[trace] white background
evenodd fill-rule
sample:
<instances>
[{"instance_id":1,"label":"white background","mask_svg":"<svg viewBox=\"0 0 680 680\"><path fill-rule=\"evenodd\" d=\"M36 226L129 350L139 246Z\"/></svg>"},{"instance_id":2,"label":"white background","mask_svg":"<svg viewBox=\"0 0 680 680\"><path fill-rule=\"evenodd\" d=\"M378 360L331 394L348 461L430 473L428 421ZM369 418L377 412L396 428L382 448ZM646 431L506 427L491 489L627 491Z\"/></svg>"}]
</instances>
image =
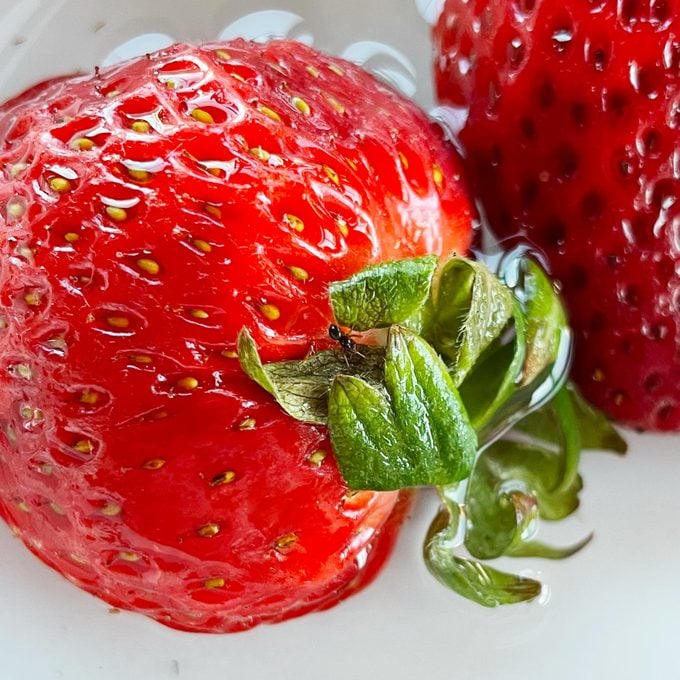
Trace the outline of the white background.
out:
<instances>
[{"instance_id":1,"label":"white background","mask_svg":"<svg viewBox=\"0 0 680 680\"><path fill-rule=\"evenodd\" d=\"M422 497L390 563L375 585L332 610L274 626L228 636L205 636L174 632L137 614L110 614L107 605L78 590L31 556L5 526L0 524L0 680L158 680L178 678L193 680L345 680L350 676L398 680L427 678L529 680L680 678L680 534L677 525L680 514L680 438L630 435L631 451L625 460L601 453L586 453L583 468L586 486L577 516L559 525L546 527L542 537L567 543L595 529L595 541L579 555L563 562L515 560L508 567L539 576L550 588L545 602L488 611L461 599L432 581L420 558L422 538L436 507L433 497ZM431 104L428 27L411 0L281 0L255 1L85 0L0 0L0 99L41 78L90 67L122 54L115 49L139 33L160 33L171 39L199 40L216 38L241 15L265 9L286 10L303 18L268 14L240 23L234 30L252 37L277 31L315 40L315 45L340 54L352 43L349 54L367 62L411 91L426 107ZM364 41L385 43L399 48L401 57ZM145 47L162 46L163 37L145 41ZM437 2L420 1L421 12Z\"/></svg>"}]
</instances>

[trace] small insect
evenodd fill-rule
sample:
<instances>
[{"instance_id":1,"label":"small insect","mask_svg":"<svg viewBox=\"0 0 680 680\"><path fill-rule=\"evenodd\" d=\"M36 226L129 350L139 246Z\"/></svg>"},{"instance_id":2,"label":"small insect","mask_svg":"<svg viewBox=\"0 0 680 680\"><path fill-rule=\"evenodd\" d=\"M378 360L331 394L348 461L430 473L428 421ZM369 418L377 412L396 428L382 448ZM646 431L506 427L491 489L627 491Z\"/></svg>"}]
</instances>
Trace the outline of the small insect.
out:
<instances>
[{"instance_id":1,"label":"small insect","mask_svg":"<svg viewBox=\"0 0 680 680\"><path fill-rule=\"evenodd\" d=\"M342 332L342 330L337 325L333 324L329 326L328 334L331 339L338 342L343 349L351 352L356 351L356 343L350 336Z\"/></svg>"}]
</instances>

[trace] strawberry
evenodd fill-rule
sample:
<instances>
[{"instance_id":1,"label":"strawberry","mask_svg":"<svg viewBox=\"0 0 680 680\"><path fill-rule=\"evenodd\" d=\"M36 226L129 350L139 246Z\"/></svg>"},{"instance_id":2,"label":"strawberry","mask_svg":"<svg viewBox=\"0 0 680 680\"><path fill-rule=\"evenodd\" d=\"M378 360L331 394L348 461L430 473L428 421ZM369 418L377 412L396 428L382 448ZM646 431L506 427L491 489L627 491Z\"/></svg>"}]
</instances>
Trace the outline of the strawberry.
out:
<instances>
[{"instance_id":1,"label":"strawberry","mask_svg":"<svg viewBox=\"0 0 680 680\"><path fill-rule=\"evenodd\" d=\"M330 606L368 581L386 555L403 508L397 492L350 492L338 471L325 427L294 421L240 369L235 350L238 331L247 325L267 360L294 358L330 345L327 285L372 263L416 254L466 252L471 238L470 207L460 187L457 159L439 131L409 102L355 66L290 42L262 45L235 41L198 47L178 45L93 75L46 82L0 108L0 296L0 513L35 554L74 583L118 607L140 611L169 626L194 631L231 632Z\"/></svg>"},{"instance_id":2,"label":"strawberry","mask_svg":"<svg viewBox=\"0 0 680 680\"><path fill-rule=\"evenodd\" d=\"M467 170L492 227L500 237L527 240L544 253L563 291L576 337L574 376L588 398L618 421L638 429L680 430L680 228L678 166L680 111L680 17L676 3L602 0L567 3L553 0L479 1L448 0L435 30L437 88L442 101L459 109L456 120L461 122L459 138L467 156Z\"/></svg>"}]
</instances>

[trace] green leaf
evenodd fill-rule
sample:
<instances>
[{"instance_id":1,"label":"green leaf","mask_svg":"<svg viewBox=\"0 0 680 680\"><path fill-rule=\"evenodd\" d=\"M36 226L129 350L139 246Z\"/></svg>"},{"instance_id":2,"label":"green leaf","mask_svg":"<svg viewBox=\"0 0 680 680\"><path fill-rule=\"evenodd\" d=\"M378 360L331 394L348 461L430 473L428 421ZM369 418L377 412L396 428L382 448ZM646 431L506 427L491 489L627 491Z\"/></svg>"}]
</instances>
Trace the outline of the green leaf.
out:
<instances>
[{"instance_id":1,"label":"green leaf","mask_svg":"<svg viewBox=\"0 0 680 680\"><path fill-rule=\"evenodd\" d=\"M519 541L508 549L505 554L514 557L522 557L552 559L556 560L565 559L572 556L581 550L591 542L593 535L592 533L573 545L562 548L552 546L536 541L525 542Z\"/></svg>"},{"instance_id":2,"label":"green leaf","mask_svg":"<svg viewBox=\"0 0 680 680\"><path fill-rule=\"evenodd\" d=\"M432 280L439 260L436 256L420 257L389 262L368 267L346 280L332 283L329 287L332 308L338 323L358 331L364 331L403 323L418 314L429 298Z\"/></svg>"},{"instance_id":3,"label":"green leaf","mask_svg":"<svg viewBox=\"0 0 680 680\"><path fill-rule=\"evenodd\" d=\"M328 425L334 452L344 479L353 489L391 490L416 486L446 484L462 479L469 474L477 447L476 437L461 401L444 364L431 347L416 334L404 328L392 327L389 334L385 365L385 389L372 385L361 379L345 375L338 376L333 383L329 400Z\"/></svg>"},{"instance_id":4,"label":"green leaf","mask_svg":"<svg viewBox=\"0 0 680 680\"><path fill-rule=\"evenodd\" d=\"M568 383L565 388L571 400L573 411L572 423L579 433L582 449L592 449L610 451L619 454L626 454L628 445L603 413L591 406L583 399L578 390L572 383ZM559 446L562 438L558 415L553 407L540 409L530 414L516 425L516 430L548 444Z\"/></svg>"},{"instance_id":5,"label":"green leaf","mask_svg":"<svg viewBox=\"0 0 680 680\"><path fill-rule=\"evenodd\" d=\"M609 451L622 455L627 453L628 447L626 442L602 412L587 403L573 384L568 384L567 389L571 398L575 415L575 421L578 425L582 448Z\"/></svg>"},{"instance_id":6,"label":"green leaf","mask_svg":"<svg viewBox=\"0 0 680 680\"><path fill-rule=\"evenodd\" d=\"M479 360L460 387L460 392L475 428L478 432L482 443L489 440L491 432L496 432L508 416L512 417L516 411L527 408L532 396L528 394L512 403L514 407L501 411L501 407L517 392L526 355L526 318L518 302L513 303L513 323L511 329L514 333L509 342L500 337Z\"/></svg>"},{"instance_id":7,"label":"green leaf","mask_svg":"<svg viewBox=\"0 0 680 680\"><path fill-rule=\"evenodd\" d=\"M466 478L471 471L477 448L477 439L457 390L445 365L430 345L412 331L394 326L390 329L385 364L385 382L402 435L404 443L409 449L417 452L419 465L427 465L429 484L448 483ZM435 481L448 478L448 482Z\"/></svg>"},{"instance_id":8,"label":"green leaf","mask_svg":"<svg viewBox=\"0 0 680 680\"><path fill-rule=\"evenodd\" d=\"M523 368L521 386L528 385L548 368L557 361L561 349L565 341L564 334L570 335L565 311L560 299L556 293L552 282L541 267L534 261L528 258L524 258L518 261L520 280L513 288L513 292L522 305L526 316L526 340L527 350Z\"/></svg>"},{"instance_id":9,"label":"green leaf","mask_svg":"<svg viewBox=\"0 0 680 680\"><path fill-rule=\"evenodd\" d=\"M561 519L572 513L578 506L578 494L582 487L580 477L576 477L569 487L559 492L554 491L561 481L562 463L560 453L527 443L501 440L484 451L478 459L468 485L466 500L466 507L469 523L466 539L466 545L471 554L481 559L492 559L505 554L511 546L515 545L531 521L535 521L538 515L548 519Z\"/></svg>"},{"instance_id":10,"label":"green leaf","mask_svg":"<svg viewBox=\"0 0 680 680\"><path fill-rule=\"evenodd\" d=\"M384 348L361 347L361 352L326 351L317 353L305 360L277 362L263 365L256 344L246 328L239 333L237 348L240 362L245 373L273 396L282 408L295 419L305 422L319 424L326 424L328 420L328 400L331 383L338 374L349 371L375 384L381 383L383 379Z\"/></svg>"},{"instance_id":11,"label":"green leaf","mask_svg":"<svg viewBox=\"0 0 680 680\"><path fill-rule=\"evenodd\" d=\"M542 588L541 584L535 580L503 572L471 559L456 555L457 539L460 521L460 509L457 503L443 497L444 507L431 525L424 547L424 556L428 569L440 582L455 592L481 605L488 607L529 601L540 595Z\"/></svg>"},{"instance_id":12,"label":"green leaf","mask_svg":"<svg viewBox=\"0 0 680 680\"><path fill-rule=\"evenodd\" d=\"M436 349L450 364L454 384L459 385L475 364L480 356L503 331L512 313L513 303L511 292L493 274L485 264L453 256L444 266L434 281L433 290L432 313L426 335Z\"/></svg>"},{"instance_id":13,"label":"green leaf","mask_svg":"<svg viewBox=\"0 0 680 680\"><path fill-rule=\"evenodd\" d=\"M460 389L483 444L493 440L539 406L549 400L566 380L570 360L571 335L563 306L550 280L537 263L525 257L510 256L502 267L501 274L512 288L516 301L513 307L514 338L508 343L502 340L495 342L501 348L481 358L475 371ZM479 384L488 385L495 377L494 390L481 394ZM493 400L483 398L490 393L494 395ZM487 359L491 359L490 365L484 365ZM512 345L512 351L506 347Z\"/></svg>"},{"instance_id":14,"label":"green leaf","mask_svg":"<svg viewBox=\"0 0 680 680\"><path fill-rule=\"evenodd\" d=\"M334 380L331 388L328 411L328 424L333 449L344 480L351 489L389 490L403 488L411 484L401 482L405 474L410 480L412 469L412 461L408 456L409 452L403 445L400 432L391 409L388 397L381 389L353 376L339 375Z\"/></svg>"},{"instance_id":15,"label":"green leaf","mask_svg":"<svg viewBox=\"0 0 680 680\"><path fill-rule=\"evenodd\" d=\"M469 520L466 543L471 554L484 560L506 554L557 557L570 554L580 546L558 549L535 543L525 543L524 532L539 516L554 520L565 518L578 507L578 495L583 485L578 470L582 448L586 445L607 446L618 452L625 448L625 444L602 416L584 402L572 386L566 385L557 392L552 402L528 416L504 439L493 444L479 456L468 485L466 503Z\"/></svg>"}]
</instances>

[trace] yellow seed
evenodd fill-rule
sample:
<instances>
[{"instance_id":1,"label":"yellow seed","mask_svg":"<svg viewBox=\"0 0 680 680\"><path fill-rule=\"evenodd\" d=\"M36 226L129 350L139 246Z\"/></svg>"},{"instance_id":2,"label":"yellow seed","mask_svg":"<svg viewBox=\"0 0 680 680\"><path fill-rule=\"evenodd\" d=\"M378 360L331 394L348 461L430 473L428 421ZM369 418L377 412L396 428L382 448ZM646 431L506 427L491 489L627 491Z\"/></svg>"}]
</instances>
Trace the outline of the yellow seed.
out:
<instances>
[{"instance_id":1,"label":"yellow seed","mask_svg":"<svg viewBox=\"0 0 680 680\"><path fill-rule=\"evenodd\" d=\"M297 96L292 98L292 103L299 112L308 117L311 113L311 109L307 102L303 99Z\"/></svg>"},{"instance_id":2,"label":"yellow seed","mask_svg":"<svg viewBox=\"0 0 680 680\"><path fill-rule=\"evenodd\" d=\"M441 189L443 185L443 180L444 178L442 170L439 166L435 164L432 169L432 175L436 186Z\"/></svg>"},{"instance_id":3,"label":"yellow seed","mask_svg":"<svg viewBox=\"0 0 680 680\"><path fill-rule=\"evenodd\" d=\"M211 578L204 581L204 587L208 589L216 589L223 588L226 584L225 579L217 577L219 578Z\"/></svg>"},{"instance_id":4,"label":"yellow seed","mask_svg":"<svg viewBox=\"0 0 680 680\"><path fill-rule=\"evenodd\" d=\"M160 271L160 265L155 260L148 258L141 258L137 260L137 266L144 271L151 275L158 275Z\"/></svg>"},{"instance_id":5,"label":"yellow seed","mask_svg":"<svg viewBox=\"0 0 680 680\"><path fill-rule=\"evenodd\" d=\"M275 321L279 319L281 315L281 313L278 307L272 304L265 304L260 307L261 314L271 321Z\"/></svg>"},{"instance_id":6,"label":"yellow seed","mask_svg":"<svg viewBox=\"0 0 680 680\"><path fill-rule=\"evenodd\" d=\"M112 327L121 329L125 328L129 328L130 322L128 318L120 316L110 316L106 318L106 323Z\"/></svg>"},{"instance_id":7,"label":"yellow seed","mask_svg":"<svg viewBox=\"0 0 680 680\"><path fill-rule=\"evenodd\" d=\"M244 78L239 74L233 72L229 74L229 75L235 79L243 83L247 82L246 81L245 78Z\"/></svg>"},{"instance_id":8,"label":"yellow seed","mask_svg":"<svg viewBox=\"0 0 680 680\"><path fill-rule=\"evenodd\" d=\"M298 537L294 533L290 533L280 537L276 540L275 544L276 548L280 550L285 550L293 545L298 542Z\"/></svg>"},{"instance_id":9,"label":"yellow seed","mask_svg":"<svg viewBox=\"0 0 680 680\"><path fill-rule=\"evenodd\" d=\"M85 565L89 564L88 559L76 553L71 552L73 553L69 553L68 557L74 562L81 565Z\"/></svg>"},{"instance_id":10,"label":"yellow seed","mask_svg":"<svg viewBox=\"0 0 680 680\"><path fill-rule=\"evenodd\" d=\"M64 234L64 238L67 242L72 243L78 241L80 237L78 233L72 232L66 232L68 233Z\"/></svg>"},{"instance_id":11,"label":"yellow seed","mask_svg":"<svg viewBox=\"0 0 680 680\"><path fill-rule=\"evenodd\" d=\"M131 125L131 129L136 132L141 134L148 133L151 127L147 121L143 120L135 120Z\"/></svg>"},{"instance_id":12,"label":"yellow seed","mask_svg":"<svg viewBox=\"0 0 680 680\"><path fill-rule=\"evenodd\" d=\"M624 401L624 394L620 392L617 392L614 396L614 403L616 406L620 406Z\"/></svg>"},{"instance_id":13,"label":"yellow seed","mask_svg":"<svg viewBox=\"0 0 680 680\"><path fill-rule=\"evenodd\" d=\"M219 219L222 215L221 209L219 207L209 204L205 204L205 208L206 212L215 217Z\"/></svg>"},{"instance_id":14,"label":"yellow seed","mask_svg":"<svg viewBox=\"0 0 680 680\"><path fill-rule=\"evenodd\" d=\"M253 417L248 417L243 420L238 426L240 430L253 430L256 426L256 421Z\"/></svg>"},{"instance_id":15,"label":"yellow seed","mask_svg":"<svg viewBox=\"0 0 680 680\"><path fill-rule=\"evenodd\" d=\"M120 90L115 89L108 92L107 92L105 96L110 99L112 99L116 97L120 94Z\"/></svg>"},{"instance_id":16,"label":"yellow seed","mask_svg":"<svg viewBox=\"0 0 680 680\"><path fill-rule=\"evenodd\" d=\"M189 311L189 312L191 316L197 319L205 319L209 318L209 314L205 311L200 309L193 309Z\"/></svg>"},{"instance_id":17,"label":"yellow seed","mask_svg":"<svg viewBox=\"0 0 680 680\"><path fill-rule=\"evenodd\" d=\"M56 514L61 516L65 516L65 511L55 502L50 502L49 505L50 509Z\"/></svg>"},{"instance_id":18,"label":"yellow seed","mask_svg":"<svg viewBox=\"0 0 680 680\"><path fill-rule=\"evenodd\" d=\"M349 233L349 229L347 223L344 219L338 219L337 221L337 225L339 230L343 237L347 237Z\"/></svg>"},{"instance_id":19,"label":"yellow seed","mask_svg":"<svg viewBox=\"0 0 680 680\"><path fill-rule=\"evenodd\" d=\"M153 174L145 170L133 169L128 169L128 175L136 181L141 182L146 182L150 180Z\"/></svg>"},{"instance_id":20,"label":"yellow seed","mask_svg":"<svg viewBox=\"0 0 680 680\"><path fill-rule=\"evenodd\" d=\"M340 184L340 179L337 173L330 167L324 164L323 168L324 172L333 183L339 186Z\"/></svg>"},{"instance_id":21,"label":"yellow seed","mask_svg":"<svg viewBox=\"0 0 680 680\"><path fill-rule=\"evenodd\" d=\"M309 65L306 70L312 77L317 78L319 77L320 73L317 68L311 65Z\"/></svg>"},{"instance_id":22,"label":"yellow seed","mask_svg":"<svg viewBox=\"0 0 680 680\"><path fill-rule=\"evenodd\" d=\"M111 502L107 502L101 509L101 513L106 516L111 517L117 516L121 514L123 508L119 504Z\"/></svg>"},{"instance_id":23,"label":"yellow seed","mask_svg":"<svg viewBox=\"0 0 680 680\"><path fill-rule=\"evenodd\" d=\"M209 173L214 176L219 177L221 176L222 172L222 170L218 167L210 167L212 168L207 168Z\"/></svg>"},{"instance_id":24,"label":"yellow seed","mask_svg":"<svg viewBox=\"0 0 680 680\"><path fill-rule=\"evenodd\" d=\"M30 513L31 511L30 507L27 505L25 501L18 501L16 505L21 511L26 513Z\"/></svg>"},{"instance_id":25,"label":"yellow seed","mask_svg":"<svg viewBox=\"0 0 680 680\"><path fill-rule=\"evenodd\" d=\"M62 177L54 177L49 181L50 188L54 191L58 193L63 193L68 192L71 188L71 183L66 179Z\"/></svg>"},{"instance_id":26,"label":"yellow seed","mask_svg":"<svg viewBox=\"0 0 680 680\"><path fill-rule=\"evenodd\" d=\"M597 382L601 382L605 379L605 374L603 370L598 368L594 371L593 376L593 380Z\"/></svg>"},{"instance_id":27,"label":"yellow seed","mask_svg":"<svg viewBox=\"0 0 680 680\"><path fill-rule=\"evenodd\" d=\"M25 207L23 202L17 200L13 200L8 203L6 208L8 217L15 219L19 219L24 215L25 211Z\"/></svg>"},{"instance_id":28,"label":"yellow seed","mask_svg":"<svg viewBox=\"0 0 680 680\"><path fill-rule=\"evenodd\" d=\"M221 356L222 356L228 359L237 359L238 357L238 353L232 350L224 350L220 352Z\"/></svg>"},{"instance_id":29,"label":"yellow seed","mask_svg":"<svg viewBox=\"0 0 680 680\"><path fill-rule=\"evenodd\" d=\"M136 362L136 363L145 364L151 364L153 360L151 356L140 354L138 355L133 355L132 360Z\"/></svg>"},{"instance_id":30,"label":"yellow seed","mask_svg":"<svg viewBox=\"0 0 680 680\"><path fill-rule=\"evenodd\" d=\"M38 293L32 292L34 293L29 293L24 296L24 300L28 306L39 306L41 302L41 298Z\"/></svg>"},{"instance_id":31,"label":"yellow seed","mask_svg":"<svg viewBox=\"0 0 680 680\"><path fill-rule=\"evenodd\" d=\"M166 88L170 89L174 89L177 87L177 83L176 82L172 80L169 80L165 82L165 84Z\"/></svg>"},{"instance_id":32,"label":"yellow seed","mask_svg":"<svg viewBox=\"0 0 680 680\"><path fill-rule=\"evenodd\" d=\"M82 151L88 151L92 149L95 145L91 139L85 138L78 138L72 141L71 146L74 149Z\"/></svg>"},{"instance_id":33,"label":"yellow seed","mask_svg":"<svg viewBox=\"0 0 680 680\"><path fill-rule=\"evenodd\" d=\"M53 466L51 464L47 463L41 463L39 466L39 470L41 474L43 474L47 476L51 476L53 474L54 470Z\"/></svg>"},{"instance_id":34,"label":"yellow seed","mask_svg":"<svg viewBox=\"0 0 680 680\"><path fill-rule=\"evenodd\" d=\"M342 68L335 64L329 64L329 69L337 75L341 77L342 77L346 74Z\"/></svg>"},{"instance_id":35,"label":"yellow seed","mask_svg":"<svg viewBox=\"0 0 680 680\"><path fill-rule=\"evenodd\" d=\"M321 450L317 450L311 454L308 458L309 463L317 467L321 465L327 455L326 451Z\"/></svg>"},{"instance_id":36,"label":"yellow seed","mask_svg":"<svg viewBox=\"0 0 680 680\"><path fill-rule=\"evenodd\" d=\"M141 559L141 555L138 553L130 551L119 551L118 556L121 560L129 562L136 562Z\"/></svg>"},{"instance_id":37,"label":"yellow seed","mask_svg":"<svg viewBox=\"0 0 680 680\"><path fill-rule=\"evenodd\" d=\"M199 385L199 381L194 377L188 376L178 380L176 384L180 389L191 391L195 390Z\"/></svg>"},{"instance_id":38,"label":"yellow seed","mask_svg":"<svg viewBox=\"0 0 680 680\"><path fill-rule=\"evenodd\" d=\"M209 523L197 529L198 535L205 538L211 538L217 535L220 531L220 526L215 523Z\"/></svg>"},{"instance_id":39,"label":"yellow seed","mask_svg":"<svg viewBox=\"0 0 680 680\"><path fill-rule=\"evenodd\" d=\"M219 49L215 51L216 56L220 59L224 61L228 61L231 59L231 55L227 51L220 49Z\"/></svg>"},{"instance_id":40,"label":"yellow seed","mask_svg":"<svg viewBox=\"0 0 680 680\"><path fill-rule=\"evenodd\" d=\"M114 221L121 222L127 219L127 211L122 208L111 206L107 206L105 210L106 214Z\"/></svg>"},{"instance_id":41,"label":"yellow seed","mask_svg":"<svg viewBox=\"0 0 680 680\"><path fill-rule=\"evenodd\" d=\"M271 156L269 152L265 150L260 147L255 147L250 149L250 153L257 158L265 162L269 160Z\"/></svg>"},{"instance_id":42,"label":"yellow seed","mask_svg":"<svg viewBox=\"0 0 680 680\"><path fill-rule=\"evenodd\" d=\"M304 269L300 267L294 266L290 266L289 270L292 276L296 279L300 281L305 281L309 279L309 273Z\"/></svg>"},{"instance_id":43,"label":"yellow seed","mask_svg":"<svg viewBox=\"0 0 680 680\"><path fill-rule=\"evenodd\" d=\"M402 165L405 170L409 170L409 162L405 155L401 152L399 152L399 158Z\"/></svg>"},{"instance_id":44,"label":"yellow seed","mask_svg":"<svg viewBox=\"0 0 680 680\"><path fill-rule=\"evenodd\" d=\"M73 445L73 449L78 452L84 454L92 454L93 446L90 440L80 440Z\"/></svg>"},{"instance_id":45,"label":"yellow seed","mask_svg":"<svg viewBox=\"0 0 680 680\"><path fill-rule=\"evenodd\" d=\"M26 364L16 364L13 368L14 372L20 377L24 379L29 380L33 378L32 369Z\"/></svg>"},{"instance_id":46,"label":"yellow seed","mask_svg":"<svg viewBox=\"0 0 680 680\"><path fill-rule=\"evenodd\" d=\"M327 99L336 112L342 115L346 112L345 106L335 98L329 96Z\"/></svg>"},{"instance_id":47,"label":"yellow seed","mask_svg":"<svg viewBox=\"0 0 680 680\"><path fill-rule=\"evenodd\" d=\"M276 122L280 122L281 118L277 112L270 108L264 105L259 105L258 110L263 114Z\"/></svg>"},{"instance_id":48,"label":"yellow seed","mask_svg":"<svg viewBox=\"0 0 680 680\"><path fill-rule=\"evenodd\" d=\"M288 213L284 215L284 220L290 227L292 229L297 232L302 232L304 229L304 222L300 218L295 215Z\"/></svg>"},{"instance_id":49,"label":"yellow seed","mask_svg":"<svg viewBox=\"0 0 680 680\"><path fill-rule=\"evenodd\" d=\"M193 239L192 243L195 248L200 251L204 253L209 253L212 251L212 247L207 241L200 239Z\"/></svg>"},{"instance_id":50,"label":"yellow seed","mask_svg":"<svg viewBox=\"0 0 680 680\"><path fill-rule=\"evenodd\" d=\"M158 458L154 458L156 459L151 459L142 464L142 468L149 470L158 470L165 466L166 460Z\"/></svg>"},{"instance_id":51,"label":"yellow seed","mask_svg":"<svg viewBox=\"0 0 680 680\"><path fill-rule=\"evenodd\" d=\"M212 115L208 112L203 109L197 108L192 110L191 115L195 120L201 123L206 124L214 124L214 119Z\"/></svg>"},{"instance_id":52,"label":"yellow seed","mask_svg":"<svg viewBox=\"0 0 680 680\"><path fill-rule=\"evenodd\" d=\"M99 400L99 396L96 392L90 391L84 391L81 395L80 402L87 405L95 405Z\"/></svg>"},{"instance_id":53,"label":"yellow seed","mask_svg":"<svg viewBox=\"0 0 680 680\"><path fill-rule=\"evenodd\" d=\"M20 174L28 168L27 163L16 163L10 167L10 174L12 178L16 178Z\"/></svg>"},{"instance_id":54,"label":"yellow seed","mask_svg":"<svg viewBox=\"0 0 680 680\"><path fill-rule=\"evenodd\" d=\"M236 472L229 470L218 474L214 476L210 482L210 486L215 487L224 485L230 483L234 481L236 477Z\"/></svg>"},{"instance_id":55,"label":"yellow seed","mask_svg":"<svg viewBox=\"0 0 680 680\"><path fill-rule=\"evenodd\" d=\"M347 163L355 172L358 170L358 166L356 162L355 161L351 159L346 157L345 159Z\"/></svg>"}]
</instances>

